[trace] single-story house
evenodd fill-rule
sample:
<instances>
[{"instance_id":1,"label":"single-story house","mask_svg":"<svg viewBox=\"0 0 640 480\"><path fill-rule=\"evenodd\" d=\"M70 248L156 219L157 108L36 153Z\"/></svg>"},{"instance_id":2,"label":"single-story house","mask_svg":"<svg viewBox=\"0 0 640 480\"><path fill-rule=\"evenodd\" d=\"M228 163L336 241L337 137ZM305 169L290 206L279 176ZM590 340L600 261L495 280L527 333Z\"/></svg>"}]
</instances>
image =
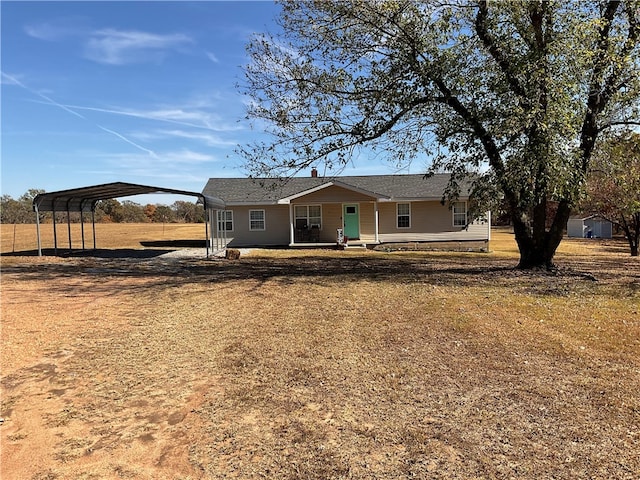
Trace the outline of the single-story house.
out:
<instances>
[{"instance_id":1,"label":"single-story house","mask_svg":"<svg viewBox=\"0 0 640 480\"><path fill-rule=\"evenodd\" d=\"M210 212L212 238L224 237L224 246L234 247L257 246L300 246L336 244L343 235L350 245L372 245L384 243L450 241L490 241L490 212L478 220L468 219L468 192L462 192L457 202L442 204L443 193L450 178L448 174L439 174L426 178L422 174L406 175L390 175L319 177L314 168L310 177L294 177L281 180L270 178L210 178L203 191L205 195L214 194L226 204L225 210Z\"/></svg>"},{"instance_id":2,"label":"single-story house","mask_svg":"<svg viewBox=\"0 0 640 480\"><path fill-rule=\"evenodd\" d=\"M567 223L567 233L568 237L577 238L612 238L612 223L608 220L599 215L578 215L570 217Z\"/></svg>"}]
</instances>

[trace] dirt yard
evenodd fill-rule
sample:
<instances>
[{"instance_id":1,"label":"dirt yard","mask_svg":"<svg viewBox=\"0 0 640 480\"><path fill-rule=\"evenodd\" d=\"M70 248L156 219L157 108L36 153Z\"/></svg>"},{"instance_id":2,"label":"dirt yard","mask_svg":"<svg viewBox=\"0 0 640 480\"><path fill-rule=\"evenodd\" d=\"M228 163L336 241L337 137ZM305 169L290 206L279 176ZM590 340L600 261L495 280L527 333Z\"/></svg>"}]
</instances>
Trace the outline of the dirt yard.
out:
<instances>
[{"instance_id":1,"label":"dirt yard","mask_svg":"<svg viewBox=\"0 0 640 480\"><path fill-rule=\"evenodd\" d=\"M557 257L558 273L514 271L517 251L511 234L497 231L489 253L255 250L235 261L197 256L44 257L2 256L1 459L1 479L318 479L640 479L640 260L629 257L622 240L565 240ZM129 234L122 248L140 247Z\"/></svg>"}]
</instances>

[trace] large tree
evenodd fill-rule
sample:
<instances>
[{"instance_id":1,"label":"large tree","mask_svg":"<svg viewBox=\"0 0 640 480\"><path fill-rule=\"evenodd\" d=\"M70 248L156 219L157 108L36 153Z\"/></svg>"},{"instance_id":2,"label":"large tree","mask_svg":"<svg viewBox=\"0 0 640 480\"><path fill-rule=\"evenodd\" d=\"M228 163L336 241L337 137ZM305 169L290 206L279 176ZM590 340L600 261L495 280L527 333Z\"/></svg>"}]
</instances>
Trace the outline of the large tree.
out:
<instances>
[{"instance_id":1,"label":"large tree","mask_svg":"<svg viewBox=\"0 0 640 480\"><path fill-rule=\"evenodd\" d=\"M582 211L601 215L622 229L628 241L631 255L639 256L640 224L640 133L628 132L610 139L602 144L595 154L592 162L591 171L587 181L586 197L581 206Z\"/></svg>"},{"instance_id":2,"label":"large tree","mask_svg":"<svg viewBox=\"0 0 640 480\"><path fill-rule=\"evenodd\" d=\"M572 207L577 203L600 130L638 121L640 7L638 1L521 1L497 2L458 0L418 2L414 0L314 1L282 2L281 33L256 36L247 48L252 60L246 68L246 91L250 96L248 117L259 122L272 136L268 141L241 148L254 175L285 175L314 165L338 172L363 146L369 155L387 155L399 166L418 158L431 160L431 170L452 172L449 194L455 195L463 177L473 175L477 199L501 195L511 216L520 252L520 268L551 267ZM552 201L558 209L547 208Z\"/></svg>"},{"instance_id":3,"label":"large tree","mask_svg":"<svg viewBox=\"0 0 640 480\"><path fill-rule=\"evenodd\" d=\"M185 223L203 223L205 220L205 214L203 206L194 202L190 202L179 200L170 205L172 209L175 213L175 216L178 221Z\"/></svg>"}]
</instances>

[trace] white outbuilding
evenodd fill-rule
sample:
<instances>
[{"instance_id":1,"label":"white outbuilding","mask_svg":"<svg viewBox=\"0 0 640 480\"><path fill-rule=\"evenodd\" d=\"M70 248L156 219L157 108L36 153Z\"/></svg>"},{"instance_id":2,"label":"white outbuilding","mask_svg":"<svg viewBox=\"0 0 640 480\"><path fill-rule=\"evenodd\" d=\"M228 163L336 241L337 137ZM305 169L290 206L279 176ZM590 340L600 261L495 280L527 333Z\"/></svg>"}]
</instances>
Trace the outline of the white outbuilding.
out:
<instances>
[{"instance_id":1,"label":"white outbuilding","mask_svg":"<svg viewBox=\"0 0 640 480\"><path fill-rule=\"evenodd\" d=\"M612 224L610 221L599 215L590 215L588 216L574 216L569 219L567 225L567 233L568 237L577 238L612 238Z\"/></svg>"}]
</instances>

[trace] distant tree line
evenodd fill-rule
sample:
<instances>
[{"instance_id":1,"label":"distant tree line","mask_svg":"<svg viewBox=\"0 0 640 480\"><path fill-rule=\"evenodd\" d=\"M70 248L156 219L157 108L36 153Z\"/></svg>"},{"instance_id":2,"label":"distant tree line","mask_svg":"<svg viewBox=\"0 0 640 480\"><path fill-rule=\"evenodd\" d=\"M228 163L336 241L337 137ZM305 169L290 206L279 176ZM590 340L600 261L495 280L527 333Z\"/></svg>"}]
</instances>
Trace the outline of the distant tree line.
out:
<instances>
[{"instance_id":1,"label":"distant tree line","mask_svg":"<svg viewBox=\"0 0 640 480\"><path fill-rule=\"evenodd\" d=\"M95 210L95 221L103 223L202 223L206 220L203 206L194 202L182 201L176 201L169 206L160 204L150 204L142 205L129 200L119 201L116 198L97 202ZM44 190L30 189L16 200L9 195L2 195L0 199L0 223L5 224L28 223L35 223L35 213L32 206L33 200L37 194L44 193ZM52 222L52 212L40 212L40 222L45 223ZM56 212L56 222L67 222L67 212ZM81 218L79 212L71 212L69 216L72 223L79 223ZM89 214L84 214L85 221L90 220Z\"/></svg>"}]
</instances>

